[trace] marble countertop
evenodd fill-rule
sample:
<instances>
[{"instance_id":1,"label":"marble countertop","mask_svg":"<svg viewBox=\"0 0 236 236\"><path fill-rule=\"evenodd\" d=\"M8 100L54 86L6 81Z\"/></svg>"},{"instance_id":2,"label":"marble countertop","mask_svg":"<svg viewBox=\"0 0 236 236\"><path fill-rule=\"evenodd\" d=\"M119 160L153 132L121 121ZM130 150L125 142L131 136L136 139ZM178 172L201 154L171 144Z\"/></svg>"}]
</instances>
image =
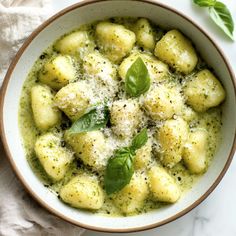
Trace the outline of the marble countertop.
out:
<instances>
[{"instance_id":1,"label":"marble countertop","mask_svg":"<svg viewBox=\"0 0 236 236\"><path fill-rule=\"evenodd\" d=\"M236 236L236 186L235 182L236 178L236 154L230 167L223 179L218 186L206 200L193 210L179 219L175 221L155 229L138 233L122 234L115 234L101 233L90 231L86 231L82 236L109 236L113 235L118 236L158 236L156 235L168 236ZM209 18L205 11L193 5L191 0L155 0L175 8L191 18L208 31L208 32L215 40L225 53L227 58L231 61L235 74L236 72L236 42L229 41L227 38ZM65 1L53 0L52 13L53 14L72 4L77 2L80 0L67 0ZM229 7L233 16L236 25L236 11L235 0L220 0L223 2Z\"/></svg>"}]
</instances>

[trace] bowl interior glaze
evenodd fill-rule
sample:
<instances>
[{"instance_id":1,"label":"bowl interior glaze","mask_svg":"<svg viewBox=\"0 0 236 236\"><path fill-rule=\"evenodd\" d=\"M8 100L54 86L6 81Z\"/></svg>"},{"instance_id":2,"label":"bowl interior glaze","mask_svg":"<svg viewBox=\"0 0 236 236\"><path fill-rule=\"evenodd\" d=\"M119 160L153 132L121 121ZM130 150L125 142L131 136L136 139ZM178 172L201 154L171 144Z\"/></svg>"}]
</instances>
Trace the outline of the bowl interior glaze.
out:
<instances>
[{"instance_id":1,"label":"bowl interior glaze","mask_svg":"<svg viewBox=\"0 0 236 236\"><path fill-rule=\"evenodd\" d=\"M205 199L220 181L228 167L232 158L233 152L233 145L235 137L236 118L236 106L235 87L232 73L224 58L221 53L205 33L190 21L179 13L162 5L145 1L101 1L97 2L85 1L85 2L77 4L61 12L46 22L33 33L23 46L19 52L11 65L3 85L2 114L1 125L3 142L13 167L18 176L31 194L35 198L45 207L55 214L70 222L89 229L112 232L128 232L142 230L155 227L171 221L186 213ZM82 24L86 24L94 21L116 16L145 17L151 20L155 23L168 29L178 28L193 41L200 55L208 62L209 66L213 68L223 84L227 92L227 98L223 106L223 113L222 142L216 154L212 164L207 172L188 194L177 203L155 211L136 216L115 218L98 215L72 208L64 204L46 188L42 184L32 171L27 162L21 142L21 137L18 126L18 112L19 100L23 83L34 62L39 56L43 50L47 48L56 39L65 33L77 28Z\"/></svg>"}]
</instances>

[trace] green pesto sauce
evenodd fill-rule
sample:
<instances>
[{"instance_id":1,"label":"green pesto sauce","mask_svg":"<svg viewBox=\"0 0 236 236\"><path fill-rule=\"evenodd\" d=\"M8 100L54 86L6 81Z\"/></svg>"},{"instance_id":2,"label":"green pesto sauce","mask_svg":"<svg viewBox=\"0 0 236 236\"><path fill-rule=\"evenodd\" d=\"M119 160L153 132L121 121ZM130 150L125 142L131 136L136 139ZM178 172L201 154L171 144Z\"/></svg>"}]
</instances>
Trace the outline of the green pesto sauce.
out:
<instances>
[{"instance_id":1,"label":"green pesto sauce","mask_svg":"<svg viewBox=\"0 0 236 236\"><path fill-rule=\"evenodd\" d=\"M62 186L68 182L73 176L75 176L82 171L90 172L92 171L76 160L71 163L70 168L65 177L60 181L54 184L45 172L34 152L34 146L36 139L43 133L35 127L31 106L30 95L30 91L33 86L38 83L38 73L42 68L46 60L47 60L52 56L59 54L54 49L53 45L52 45L42 53L42 54L35 63L24 83L19 106L19 126L22 136L22 142L25 149L26 157L32 169L45 186L52 190L53 193L57 195ZM220 140L221 116L221 107L217 107L209 110L207 112L200 114L189 123L190 129L201 128L207 129L208 133L207 166L209 166L213 157ZM202 176L190 174L189 172L184 166L182 161L169 171L171 175L175 178L182 191L182 196L193 187L193 186ZM108 216L116 216L123 215L117 207L112 203L112 199L106 195L104 204L102 208L94 212ZM167 206L169 204L158 202L154 202L150 196L146 201L143 208L134 214L144 213L154 209L156 209ZM134 22L137 20L133 18L112 18L110 21L122 24L128 29L132 29ZM94 39L94 27L95 24L85 25L71 32L83 29L89 32L90 37ZM64 129L61 124L49 130L47 130L62 136ZM172 73L171 75L172 81L178 82L184 79L188 79L177 73ZM159 39L165 30L153 26L156 38ZM200 59L198 64L194 72L201 70L199 69L207 68L206 64ZM67 118L63 118L62 124L67 122ZM80 72L78 68L78 78ZM79 65L82 62L78 62Z\"/></svg>"}]
</instances>

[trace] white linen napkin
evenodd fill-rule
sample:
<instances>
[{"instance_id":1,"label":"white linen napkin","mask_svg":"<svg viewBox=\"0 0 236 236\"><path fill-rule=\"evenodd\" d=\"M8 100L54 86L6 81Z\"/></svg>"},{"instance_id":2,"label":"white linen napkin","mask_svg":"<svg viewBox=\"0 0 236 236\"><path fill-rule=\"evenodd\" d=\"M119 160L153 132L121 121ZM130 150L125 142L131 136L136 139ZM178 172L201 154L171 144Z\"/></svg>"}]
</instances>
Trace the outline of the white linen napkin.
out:
<instances>
[{"instance_id":1,"label":"white linen napkin","mask_svg":"<svg viewBox=\"0 0 236 236\"><path fill-rule=\"evenodd\" d=\"M39 206L26 192L21 184L15 176L10 166L3 150L2 144L0 141L0 235L3 236L50 236L59 236L61 235L78 236L82 235L85 230L64 221L54 216ZM35 1L31 0L0 0L0 86L11 60L28 35L50 15L50 10L51 0L39 0Z\"/></svg>"}]
</instances>

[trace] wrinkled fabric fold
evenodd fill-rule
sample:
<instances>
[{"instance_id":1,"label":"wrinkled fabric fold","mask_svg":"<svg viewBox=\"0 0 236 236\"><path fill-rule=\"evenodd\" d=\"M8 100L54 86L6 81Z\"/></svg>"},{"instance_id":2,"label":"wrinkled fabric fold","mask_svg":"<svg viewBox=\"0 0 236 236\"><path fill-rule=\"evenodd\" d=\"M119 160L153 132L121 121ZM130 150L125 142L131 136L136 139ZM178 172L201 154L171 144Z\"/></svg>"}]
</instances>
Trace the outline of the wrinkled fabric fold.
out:
<instances>
[{"instance_id":1,"label":"wrinkled fabric fold","mask_svg":"<svg viewBox=\"0 0 236 236\"><path fill-rule=\"evenodd\" d=\"M30 0L0 0L0 51L1 49L0 58L0 81L2 81L8 67L10 61L24 41L35 28L41 24L44 20L50 16L51 9L50 4L51 0L34 1ZM34 7L31 5L35 3Z\"/></svg>"}]
</instances>

